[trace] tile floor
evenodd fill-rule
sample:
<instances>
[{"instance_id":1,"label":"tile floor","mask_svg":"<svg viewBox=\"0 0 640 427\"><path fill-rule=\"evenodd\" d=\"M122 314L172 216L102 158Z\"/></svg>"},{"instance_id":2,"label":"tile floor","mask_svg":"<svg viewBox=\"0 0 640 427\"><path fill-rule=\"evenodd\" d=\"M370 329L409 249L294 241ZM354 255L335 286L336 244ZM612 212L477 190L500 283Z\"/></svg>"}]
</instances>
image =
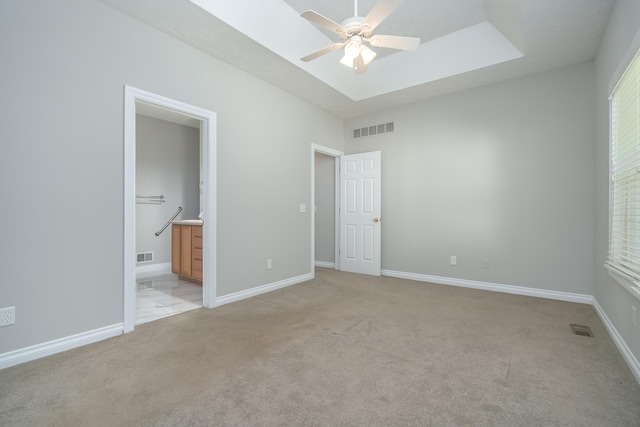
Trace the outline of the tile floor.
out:
<instances>
[{"instance_id":1,"label":"tile floor","mask_svg":"<svg viewBox=\"0 0 640 427\"><path fill-rule=\"evenodd\" d=\"M194 309L202 307L202 286L194 283L179 279L177 275L164 273L159 275L141 277L136 280L137 288L136 313L136 325L141 324Z\"/></svg>"}]
</instances>

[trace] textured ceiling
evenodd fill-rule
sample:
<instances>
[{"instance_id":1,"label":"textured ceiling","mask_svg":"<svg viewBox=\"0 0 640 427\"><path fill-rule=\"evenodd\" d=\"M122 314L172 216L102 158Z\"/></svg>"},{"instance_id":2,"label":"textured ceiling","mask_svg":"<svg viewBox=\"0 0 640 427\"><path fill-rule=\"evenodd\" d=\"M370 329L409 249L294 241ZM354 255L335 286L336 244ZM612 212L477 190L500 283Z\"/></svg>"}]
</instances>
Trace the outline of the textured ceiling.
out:
<instances>
[{"instance_id":1,"label":"textured ceiling","mask_svg":"<svg viewBox=\"0 0 640 427\"><path fill-rule=\"evenodd\" d=\"M379 56L369 65L369 72L359 76L339 63L340 52L334 52L310 63L302 63L298 58L337 41L336 36L314 26L299 16L302 11L311 9L339 23L353 14L353 2L345 0L174 0L100 0L128 15L206 52L263 80L345 118L368 113L432 97L592 60L595 55L615 0L406 0L376 29L375 33L419 37L422 43L415 53L376 48ZM359 0L358 15L363 16L375 5L376 0Z\"/></svg>"}]
</instances>

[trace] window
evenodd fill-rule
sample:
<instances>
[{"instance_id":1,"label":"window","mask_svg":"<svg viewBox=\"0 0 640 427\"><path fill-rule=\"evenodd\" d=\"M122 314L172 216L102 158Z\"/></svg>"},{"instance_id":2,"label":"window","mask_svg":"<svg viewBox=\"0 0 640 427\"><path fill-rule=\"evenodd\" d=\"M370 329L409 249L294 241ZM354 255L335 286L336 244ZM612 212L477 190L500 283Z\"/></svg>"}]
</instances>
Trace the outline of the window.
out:
<instances>
[{"instance_id":1,"label":"window","mask_svg":"<svg viewBox=\"0 0 640 427\"><path fill-rule=\"evenodd\" d=\"M620 276L629 283L621 283L637 293L640 289L640 56L638 51L610 94L610 141L611 145L609 231L609 251L606 265L616 276Z\"/></svg>"}]
</instances>

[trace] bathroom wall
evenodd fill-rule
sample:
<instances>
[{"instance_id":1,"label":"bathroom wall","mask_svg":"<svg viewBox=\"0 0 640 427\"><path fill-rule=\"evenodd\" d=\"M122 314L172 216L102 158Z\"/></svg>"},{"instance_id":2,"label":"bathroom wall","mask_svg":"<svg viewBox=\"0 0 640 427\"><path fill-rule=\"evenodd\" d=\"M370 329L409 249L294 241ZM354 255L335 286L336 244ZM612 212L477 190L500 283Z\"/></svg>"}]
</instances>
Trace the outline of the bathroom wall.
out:
<instances>
[{"instance_id":1,"label":"bathroom wall","mask_svg":"<svg viewBox=\"0 0 640 427\"><path fill-rule=\"evenodd\" d=\"M175 213L180 206L184 209L176 219L197 219L199 212L199 174L200 170L199 147L199 129L185 126L137 114L136 121L136 195L164 195L165 203L157 204L136 203L136 253L154 251L154 262L141 264L137 266L147 266L151 264L169 263L171 259L171 229L170 225L159 237L154 235Z\"/></svg>"}]
</instances>

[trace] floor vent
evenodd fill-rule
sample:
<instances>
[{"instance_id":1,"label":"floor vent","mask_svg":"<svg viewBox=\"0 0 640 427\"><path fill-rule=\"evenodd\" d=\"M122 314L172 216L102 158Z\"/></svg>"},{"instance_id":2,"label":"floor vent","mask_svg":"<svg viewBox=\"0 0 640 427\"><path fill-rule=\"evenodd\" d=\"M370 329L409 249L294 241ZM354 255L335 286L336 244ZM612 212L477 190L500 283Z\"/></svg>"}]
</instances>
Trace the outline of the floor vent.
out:
<instances>
[{"instance_id":1,"label":"floor vent","mask_svg":"<svg viewBox=\"0 0 640 427\"><path fill-rule=\"evenodd\" d=\"M354 129L352 131L352 137L353 139L371 136L379 134L394 132L395 128L394 122L390 122L388 123L375 125Z\"/></svg>"},{"instance_id":2,"label":"floor vent","mask_svg":"<svg viewBox=\"0 0 640 427\"><path fill-rule=\"evenodd\" d=\"M154 284L153 280L148 280L144 281L137 281L136 284L137 285L136 287L138 291L153 289L153 284Z\"/></svg>"},{"instance_id":3,"label":"floor vent","mask_svg":"<svg viewBox=\"0 0 640 427\"><path fill-rule=\"evenodd\" d=\"M153 252L146 252L142 253L137 253L136 256L136 262L139 263L152 262L153 260Z\"/></svg>"},{"instance_id":4,"label":"floor vent","mask_svg":"<svg viewBox=\"0 0 640 427\"><path fill-rule=\"evenodd\" d=\"M590 328L590 327L582 325L574 324L570 324L571 329L574 334L577 335L589 337L593 337L594 336Z\"/></svg>"}]
</instances>

